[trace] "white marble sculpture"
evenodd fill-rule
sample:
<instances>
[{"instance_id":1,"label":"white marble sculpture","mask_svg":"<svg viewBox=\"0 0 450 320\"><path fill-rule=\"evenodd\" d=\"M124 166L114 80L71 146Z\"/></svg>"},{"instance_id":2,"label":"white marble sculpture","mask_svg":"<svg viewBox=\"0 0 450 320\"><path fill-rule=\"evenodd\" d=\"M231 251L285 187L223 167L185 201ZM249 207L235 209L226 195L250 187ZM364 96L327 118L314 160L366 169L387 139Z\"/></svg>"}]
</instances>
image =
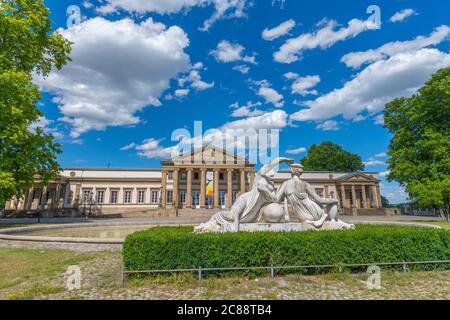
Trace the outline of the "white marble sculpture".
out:
<instances>
[{"instance_id":1,"label":"white marble sculpture","mask_svg":"<svg viewBox=\"0 0 450 320\"><path fill-rule=\"evenodd\" d=\"M337 218L339 206L339 201L334 199L321 198L308 183L300 179L304 168L299 164L295 164L294 160L286 158L277 158L271 162L263 166L260 171L256 173L252 190L238 197L231 210L218 212L207 222L200 225L193 230L197 233L210 232L262 231L296 231L311 230L352 229L356 226L343 222ZM290 164L292 178L285 182L278 191L271 179L275 173L275 168L282 163ZM301 223L290 223L287 207L280 204L286 200Z\"/></svg>"}]
</instances>

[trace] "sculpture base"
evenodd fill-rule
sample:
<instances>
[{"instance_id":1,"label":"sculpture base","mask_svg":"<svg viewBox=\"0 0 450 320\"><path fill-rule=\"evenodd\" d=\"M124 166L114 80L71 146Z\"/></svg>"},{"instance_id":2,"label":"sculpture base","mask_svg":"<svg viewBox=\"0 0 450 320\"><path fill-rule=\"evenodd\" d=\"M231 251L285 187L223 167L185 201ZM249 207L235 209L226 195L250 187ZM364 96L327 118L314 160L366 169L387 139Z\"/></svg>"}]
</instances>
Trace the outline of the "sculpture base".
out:
<instances>
[{"instance_id":1,"label":"sculpture base","mask_svg":"<svg viewBox=\"0 0 450 320\"><path fill-rule=\"evenodd\" d=\"M313 230L332 230L353 229L356 227L352 224L348 224L344 222L339 220L338 222L329 221L325 221L322 226L316 227L313 225L305 222L301 223L248 223L240 224L240 231L247 232L297 232Z\"/></svg>"}]
</instances>

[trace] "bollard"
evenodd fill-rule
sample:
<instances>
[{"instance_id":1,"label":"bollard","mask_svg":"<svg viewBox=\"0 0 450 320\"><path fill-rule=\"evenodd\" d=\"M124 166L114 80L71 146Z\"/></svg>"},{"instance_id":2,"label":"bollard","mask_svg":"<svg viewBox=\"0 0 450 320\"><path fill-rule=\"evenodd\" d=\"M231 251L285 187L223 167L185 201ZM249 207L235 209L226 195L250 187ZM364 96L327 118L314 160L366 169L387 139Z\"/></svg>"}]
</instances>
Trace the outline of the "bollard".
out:
<instances>
[{"instance_id":1,"label":"bollard","mask_svg":"<svg viewBox=\"0 0 450 320\"><path fill-rule=\"evenodd\" d=\"M198 280L202 280L202 267L200 266L198 270Z\"/></svg>"},{"instance_id":2,"label":"bollard","mask_svg":"<svg viewBox=\"0 0 450 320\"><path fill-rule=\"evenodd\" d=\"M273 266L272 265L270 270L271 276L271 278L274 278L275 276L275 270Z\"/></svg>"},{"instance_id":3,"label":"bollard","mask_svg":"<svg viewBox=\"0 0 450 320\"><path fill-rule=\"evenodd\" d=\"M406 265L405 261L403 261L403 272L407 272L407 263Z\"/></svg>"}]
</instances>

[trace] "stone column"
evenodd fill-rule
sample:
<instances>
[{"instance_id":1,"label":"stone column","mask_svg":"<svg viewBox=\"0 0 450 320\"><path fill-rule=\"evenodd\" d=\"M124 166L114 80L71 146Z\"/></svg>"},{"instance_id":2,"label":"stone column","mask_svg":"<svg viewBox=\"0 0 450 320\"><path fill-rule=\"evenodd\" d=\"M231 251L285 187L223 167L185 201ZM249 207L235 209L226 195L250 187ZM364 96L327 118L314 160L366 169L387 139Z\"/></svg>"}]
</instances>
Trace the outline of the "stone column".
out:
<instances>
[{"instance_id":1,"label":"stone column","mask_svg":"<svg viewBox=\"0 0 450 320\"><path fill-rule=\"evenodd\" d=\"M340 186L341 192L341 204L342 208L347 208L347 205L345 191L345 186L343 185Z\"/></svg>"},{"instance_id":2,"label":"stone column","mask_svg":"<svg viewBox=\"0 0 450 320\"><path fill-rule=\"evenodd\" d=\"M249 185L250 191L253 187L255 174L254 171L250 171L249 174Z\"/></svg>"},{"instance_id":3,"label":"stone column","mask_svg":"<svg viewBox=\"0 0 450 320\"><path fill-rule=\"evenodd\" d=\"M375 185L372 185L371 188L372 192L372 196L373 206L374 208L378 208L379 207L378 203L378 199L377 190Z\"/></svg>"},{"instance_id":4,"label":"stone column","mask_svg":"<svg viewBox=\"0 0 450 320\"><path fill-rule=\"evenodd\" d=\"M368 208L369 206L367 204L366 187L366 185L362 185L362 208Z\"/></svg>"},{"instance_id":5,"label":"stone column","mask_svg":"<svg viewBox=\"0 0 450 320\"><path fill-rule=\"evenodd\" d=\"M192 208L192 174L193 170L191 169L187 169L187 184L186 203L186 207L188 208Z\"/></svg>"},{"instance_id":6,"label":"stone column","mask_svg":"<svg viewBox=\"0 0 450 320\"><path fill-rule=\"evenodd\" d=\"M179 207L179 169L174 169L173 174L173 205L177 210Z\"/></svg>"},{"instance_id":7,"label":"stone column","mask_svg":"<svg viewBox=\"0 0 450 320\"><path fill-rule=\"evenodd\" d=\"M246 183L245 174L246 174L245 170L241 170L240 173L240 195L244 194L246 191Z\"/></svg>"},{"instance_id":8,"label":"stone column","mask_svg":"<svg viewBox=\"0 0 450 320\"><path fill-rule=\"evenodd\" d=\"M227 208L231 208L233 204L232 202L233 184L233 183L232 179L233 171L232 169L228 169L227 172Z\"/></svg>"},{"instance_id":9,"label":"stone column","mask_svg":"<svg viewBox=\"0 0 450 320\"><path fill-rule=\"evenodd\" d=\"M381 194L379 184L377 187L376 185L377 194L378 208L382 208L383 207L381 198Z\"/></svg>"},{"instance_id":10,"label":"stone column","mask_svg":"<svg viewBox=\"0 0 450 320\"><path fill-rule=\"evenodd\" d=\"M353 207L357 208L359 207L358 204L356 194L355 185L352 185L351 187L352 193L352 197Z\"/></svg>"},{"instance_id":11,"label":"stone column","mask_svg":"<svg viewBox=\"0 0 450 320\"><path fill-rule=\"evenodd\" d=\"M28 195L27 196L25 207L24 209L27 210L31 210L32 205L33 201L34 187L35 186L32 186L29 191Z\"/></svg>"},{"instance_id":12,"label":"stone column","mask_svg":"<svg viewBox=\"0 0 450 320\"><path fill-rule=\"evenodd\" d=\"M324 196L325 198L329 198L329 192L328 187L326 184L324 187Z\"/></svg>"},{"instance_id":13,"label":"stone column","mask_svg":"<svg viewBox=\"0 0 450 320\"><path fill-rule=\"evenodd\" d=\"M214 208L219 208L219 175L220 171L217 169L215 169L214 172Z\"/></svg>"},{"instance_id":14,"label":"stone column","mask_svg":"<svg viewBox=\"0 0 450 320\"><path fill-rule=\"evenodd\" d=\"M200 169L200 208L205 208L206 196L206 170L204 169Z\"/></svg>"},{"instance_id":15,"label":"stone column","mask_svg":"<svg viewBox=\"0 0 450 320\"><path fill-rule=\"evenodd\" d=\"M167 190L167 172L163 170L162 173L162 183L161 200L161 204L163 208L166 208L166 204Z\"/></svg>"},{"instance_id":16,"label":"stone column","mask_svg":"<svg viewBox=\"0 0 450 320\"><path fill-rule=\"evenodd\" d=\"M60 205L61 191L61 183L58 182L56 186L55 197L55 203L54 208L59 209Z\"/></svg>"},{"instance_id":17,"label":"stone column","mask_svg":"<svg viewBox=\"0 0 450 320\"><path fill-rule=\"evenodd\" d=\"M76 184L76 187L73 201L75 206L78 206L80 202L81 198L80 199L81 189L81 184Z\"/></svg>"}]
</instances>

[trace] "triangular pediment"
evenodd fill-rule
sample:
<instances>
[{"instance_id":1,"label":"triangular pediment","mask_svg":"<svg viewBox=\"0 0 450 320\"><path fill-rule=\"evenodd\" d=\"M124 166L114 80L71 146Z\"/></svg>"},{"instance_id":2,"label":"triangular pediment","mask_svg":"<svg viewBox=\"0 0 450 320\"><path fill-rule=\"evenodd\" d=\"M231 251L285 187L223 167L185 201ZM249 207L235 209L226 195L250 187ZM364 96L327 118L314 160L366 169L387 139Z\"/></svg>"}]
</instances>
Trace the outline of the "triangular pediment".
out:
<instances>
[{"instance_id":1,"label":"triangular pediment","mask_svg":"<svg viewBox=\"0 0 450 320\"><path fill-rule=\"evenodd\" d=\"M191 152L187 152L171 159L174 164L207 164L211 165L220 164L246 164L246 158L228 152L214 145L208 145Z\"/></svg>"},{"instance_id":2,"label":"triangular pediment","mask_svg":"<svg viewBox=\"0 0 450 320\"><path fill-rule=\"evenodd\" d=\"M336 179L337 180L343 182L343 181L360 182L368 181L370 182L377 181L377 179L370 175L360 172L357 172L353 173L347 174Z\"/></svg>"}]
</instances>

